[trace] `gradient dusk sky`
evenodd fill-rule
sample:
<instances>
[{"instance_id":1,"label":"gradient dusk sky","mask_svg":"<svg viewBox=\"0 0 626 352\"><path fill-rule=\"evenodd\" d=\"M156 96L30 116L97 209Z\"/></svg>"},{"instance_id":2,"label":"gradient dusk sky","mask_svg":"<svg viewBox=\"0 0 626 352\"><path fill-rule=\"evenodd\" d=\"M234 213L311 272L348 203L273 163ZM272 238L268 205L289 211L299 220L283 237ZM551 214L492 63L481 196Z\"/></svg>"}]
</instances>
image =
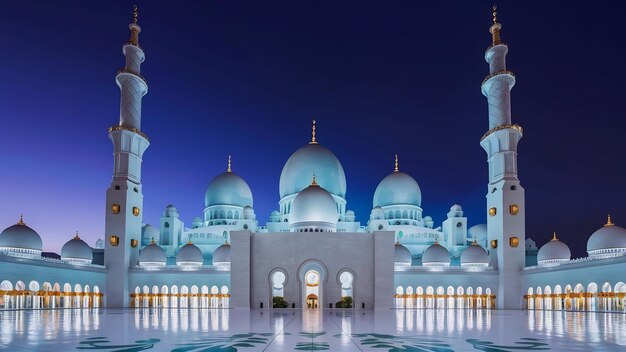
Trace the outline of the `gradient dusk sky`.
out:
<instances>
[{"instance_id":1,"label":"gradient dusk sky","mask_svg":"<svg viewBox=\"0 0 626 352\"><path fill-rule=\"evenodd\" d=\"M361 224L367 224L377 183L393 169L393 154L399 153L401 170L415 177L422 190L424 215L431 215L438 227L452 203L462 204L471 225L486 222L487 163L478 139L488 130L487 104L479 85L489 71L483 55L490 42L491 2L481 1L139 1L140 43L147 55L142 70L150 89L143 101L142 128L152 142L143 160L144 221L156 225L166 204L174 204L187 224L202 214L205 188L213 177L226 170L227 155L233 154L233 171L243 177L253 190L255 211L261 225L277 207L279 173L291 153L309 141L311 119L318 119L318 141L336 153L346 171L348 209L354 209ZM4 131L0 143L0 227L12 226L22 212L26 223L42 235L45 250L56 251L77 229L90 245L104 236L105 191L111 180L113 160L106 129L119 121L119 91L114 81L115 71L123 66L122 44L128 40L132 1L4 1L0 1L0 43L1 49L0 117ZM509 45L508 66L518 77L512 93L513 120L525 128L519 147L519 174L526 191L527 235L541 245L550 239L553 229L572 249L574 257L584 256L587 237L604 223L609 212L618 225L626 225L624 166L626 53L624 47L626 1L502 1L498 9L503 41Z\"/></svg>"}]
</instances>

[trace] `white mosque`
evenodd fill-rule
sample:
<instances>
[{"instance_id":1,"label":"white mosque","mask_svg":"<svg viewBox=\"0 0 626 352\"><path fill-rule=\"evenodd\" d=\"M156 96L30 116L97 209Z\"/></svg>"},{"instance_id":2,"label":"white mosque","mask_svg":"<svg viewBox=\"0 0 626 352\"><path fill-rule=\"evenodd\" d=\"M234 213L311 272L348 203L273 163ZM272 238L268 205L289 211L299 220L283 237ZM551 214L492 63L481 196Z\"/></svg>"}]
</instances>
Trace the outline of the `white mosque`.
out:
<instances>
[{"instance_id":1,"label":"white mosque","mask_svg":"<svg viewBox=\"0 0 626 352\"><path fill-rule=\"evenodd\" d=\"M615 225L610 219L588 238L586 258L572 259L568 246L554 235L539 250L525 234L525 196L517 174L517 145L522 136L522 128L511 121L510 93L516 79L505 63L509 47L500 40L501 25L494 16L491 28L492 42L484 54L490 69L480 88L487 98L489 128L479 141L487 154L489 177L486 190L485 223L470 226L461 206L453 203L445 221L438 225L424 211L420 187L412 176L401 172L396 155L395 167L376 187L369 219L362 224L346 202L347 179L338 156L318 142L314 120L311 139L288 158L279 179L280 201L264 226L260 225L254 210L253 192L243 178L233 171L229 156L227 170L211 180L205 194L205 208L187 225L173 205L165 207L159 224L144 224L141 173L142 155L151 143L141 129L141 100L149 88L139 69L146 56L139 44L140 29L135 12L130 39L121 49L127 61L115 78L121 91L120 122L108 130L114 149L113 179L106 195L105 239L93 249L76 235L63 246L60 257L42 253L42 237L22 219L0 232L0 309L27 309L85 307L274 308L414 308L626 310L626 229Z\"/></svg>"}]
</instances>

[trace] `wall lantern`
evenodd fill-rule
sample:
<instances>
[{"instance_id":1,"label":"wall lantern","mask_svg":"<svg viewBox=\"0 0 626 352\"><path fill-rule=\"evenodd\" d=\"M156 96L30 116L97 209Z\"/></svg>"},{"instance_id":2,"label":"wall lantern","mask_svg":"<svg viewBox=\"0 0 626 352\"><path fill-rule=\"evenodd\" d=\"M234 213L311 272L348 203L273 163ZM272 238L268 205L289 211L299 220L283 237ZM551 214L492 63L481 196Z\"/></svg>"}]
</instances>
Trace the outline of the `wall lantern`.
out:
<instances>
[{"instance_id":1,"label":"wall lantern","mask_svg":"<svg viewBox=\"0 0 626 352\"><path fill-rule=\"evenodd\" d=\"M132 248L136 248L138 245L138 240L136 239L131 239L130 244Z\"/></svg>"},{"instance_id":2,"label":"wall lantern","mask_svg":"<svg viewBox=\"0 0 626 352\"><path fill-rule=\"evenodd\" d=\"M118 246L119 244L119 237L114 235L111 235L110 238L110 244L113 246Z\"/></svg>"},{"instance_id":3,"label":"wall lantern","mask_svg":"<svg viewBox=\"0 0 626 352\"><path fill-rule=\"evenodd\" d=\"M511 237L509 240L510 246L514 248L518 247L519 243L519 238L517 237Z\"/></svg>"},{"instance_id":4,"label":"wall lantern","mask_svg":"<svg viewBox=\"0 0 626 352\"><path fill-rule=\"evenodd\" d=\"M133 207L132 210L133 215L135 216L139 216L140 212L140 209L137 207Z\"/></svg>"},{"instance_id":5,"label":"wall lantern","mask_svg":"<svg viewBox=\"0 0 626 352\"><path fill-rule=\"evenodd\" d=\"M489 210L489 212L488 212L490 216L495 216L497 213L497 209L495 207L491 207Z\"/></svg>"},{"instance_id":6,"label":"wall lantern","mask_svg":"<svg viewBox=\"0 0 626 352\"><path fill-rule=\"evenodd\" d=\"M491 243L491 248L495 249L496 247L497 249L497 242L499 241L495 240L491 240L490 245Z\"/></svg>"},{"instance_id":7,"label":"wall lantern","mask_svg":"<svg viewBox=\"0 0 626 352\"><path fill-rule=\"evenodd\" d=\"M510 214L513 215L517 215L519 212L519 206L515 204L511 204L513 205L510 205Z\"/></svg>"},{"instance_id":8,"label":"wall lantern","mask_svg":"<svg viewBox=\"0 0 626 352\"><path fill-rule=\"evenodd\" d=\"M119 214L121 208L119 204L112 204L111 206L111 210L113 214Z\"/></svg>"}]
</instances>

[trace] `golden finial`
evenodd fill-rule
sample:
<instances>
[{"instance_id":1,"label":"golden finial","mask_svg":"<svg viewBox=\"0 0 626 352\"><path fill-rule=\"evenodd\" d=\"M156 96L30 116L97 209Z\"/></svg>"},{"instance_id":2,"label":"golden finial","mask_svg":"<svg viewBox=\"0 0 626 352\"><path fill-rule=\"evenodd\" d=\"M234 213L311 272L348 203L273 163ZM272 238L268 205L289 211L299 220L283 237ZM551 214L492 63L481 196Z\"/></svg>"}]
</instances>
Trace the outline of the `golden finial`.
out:
<instances>
[{"instance_id":1,"label":"golden finial","mask_svg":"<svg viewBox=\"0 0 626 352\"><path fill-rule=\"evenodd\" d=\"M232 172L231 167L231 155L228 155L228 161L227 172L230 173Z\"/></svg>"},{"instance_id":2,"label":"golden finial","mask_svg":"<svg viewBox=\"0 0 626 352\"><path fill-rule=\"evenodd\" d=\"M553 232L553 236L551 240L551 241L555 241L558 240L556 233L556 231Z\"/></svg>"},{"instance_id":3,"label":"golden finial","mask_svg":"<svg viewBox=\"0 0 626 352\"><path fill-rule=\"evenodd\" d=\"M474 238L471 244L472 245L478 245L477 240Z\"/></svg>"},{"instance_id":4,"label":"golden finial","mask_svg":"<svg viewBox=\"0 0 626 352\"><path fill-rule=\"evenodd\" d=\"M150 244L156 244L155 239L154 241L154 237L152 237L151 240Z\"/></svg>"},{"instance_id":5,"label":"golden finial","mask_svg":"<svg viewBox=\"0 0 626 352\"><path fill-rule=\"evenodd\" d=\"M308 144L317 144L316 137L316 120L313 120L312 123L312 138L310 143Z\"/></svg>"},{"instance_id":6,"label":"golden finial","mask_svg":"<svg viewBox=\"0 0 626 352\"><path fill-rule=\"evenodd\" d=\"M398 165L398 154L395 154L395 165L394 172L399 172Z\"/></svg>"},{"instance_id":7,"label":"golden finial","mask_svg":"<svg viewBox=\"0 0 626 352\"><path fill-rule=\"evenodd\" d=\"M226 245L230 246L230 244L228 240L229 239L225 239L224 245Z\"/></svg>"},{"instance_id":8,"label":"golden finial","mask_svg":"<svg viewBox=\"0 0 626 352\"><path fill-rule=\"evenodd\" d=\"M501 24L497 22L497 5L494 4L493 7L492 17L493 23L489 30L492 35L492 45L497 45L501 44L500 35Z\"/></svg>"},{"instance_id":9,"label":"golden finial","mask_svg":"<svg viewBox=\"0 0 626 352\"><path fill-rule=\"evenodd\" d=\"M138 20L138 7L135 3L133 10L133 23L135 23L136 24Z\"/></svg>"},{"instance_id":10,"label":"golden finial","mask_svg":"<svg viewBox=\"0 0 626 352\"><path fill-rule=\"evenodd\" d=\"M74 239L78 239L76 240L80 239L79 234L77 229L75 233Z\"/></svg>"},{"instance_id":11,"label":"golden finial","mask_svg":"<svg viewBox=\"0 0 626 352\"><path fill-rule=\"evenodd\" d=\"M24 221L23 220L23 214L20 214L20 216L19 220L17 224L20 225L25 225Z\"/></svg>"},{"instance_id":12,"label":"golden finial","mask_svg":"<svg viewBox=\"0 0 626 352\"><path fill-rule=\"evenodd\" d=\"M611 216L612 215L608 214L607 223L603 226L607 227L610 226L614 226L616 225L612 222L611 217Z\"/></svg>"},{"instance_id":13,"label":"golden finial","mask_svg":"<svg viewBox=\"0 0 626 352\"><path fill-rule=\"evenodd\" d=\"M318 186L317 181L316 183L316 178L315 174L313 174L312 179L311 186Z\"/></svg>"}]
</instances>

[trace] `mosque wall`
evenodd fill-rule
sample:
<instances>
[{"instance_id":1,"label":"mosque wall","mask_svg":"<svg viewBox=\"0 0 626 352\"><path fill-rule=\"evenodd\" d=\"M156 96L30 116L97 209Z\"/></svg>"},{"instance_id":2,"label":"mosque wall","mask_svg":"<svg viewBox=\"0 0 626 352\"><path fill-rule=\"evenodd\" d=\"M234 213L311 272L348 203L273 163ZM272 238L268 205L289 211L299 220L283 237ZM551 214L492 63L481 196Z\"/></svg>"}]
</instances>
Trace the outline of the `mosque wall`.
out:
<instances>
[{"instance_id":1,"label":"mosque wall","mask_svg":"<svg viewBox=\"0 0 626 352\"><path fill-rule=\"evenodd\" d=\"M310 270L318 271L320 275L319 294L319 305L325 307L340 301L342 297L342 288L338 278L345 270L353 274L352 293L354 306L360 309L364 303L365 308L392 308L393 270L393 245L394 237L392 232L362 233L342 233L324 232L314 233L303 232L299 233L272 233L250 234L250 262L246 268L238 267L237 261L241 260L244 256L234 256L237 243L236 236L232 236L232 258L238 258L231 263L231 271L234 295L238 280L246 280L245 269L250 271L250 308L259 308L262 302L265 308L272 306L272 290L271 277L277 270L285 273L284 292L283 296L290 306L303 307L305 293L304 275Z\"/></svg>"}]
</instances>

